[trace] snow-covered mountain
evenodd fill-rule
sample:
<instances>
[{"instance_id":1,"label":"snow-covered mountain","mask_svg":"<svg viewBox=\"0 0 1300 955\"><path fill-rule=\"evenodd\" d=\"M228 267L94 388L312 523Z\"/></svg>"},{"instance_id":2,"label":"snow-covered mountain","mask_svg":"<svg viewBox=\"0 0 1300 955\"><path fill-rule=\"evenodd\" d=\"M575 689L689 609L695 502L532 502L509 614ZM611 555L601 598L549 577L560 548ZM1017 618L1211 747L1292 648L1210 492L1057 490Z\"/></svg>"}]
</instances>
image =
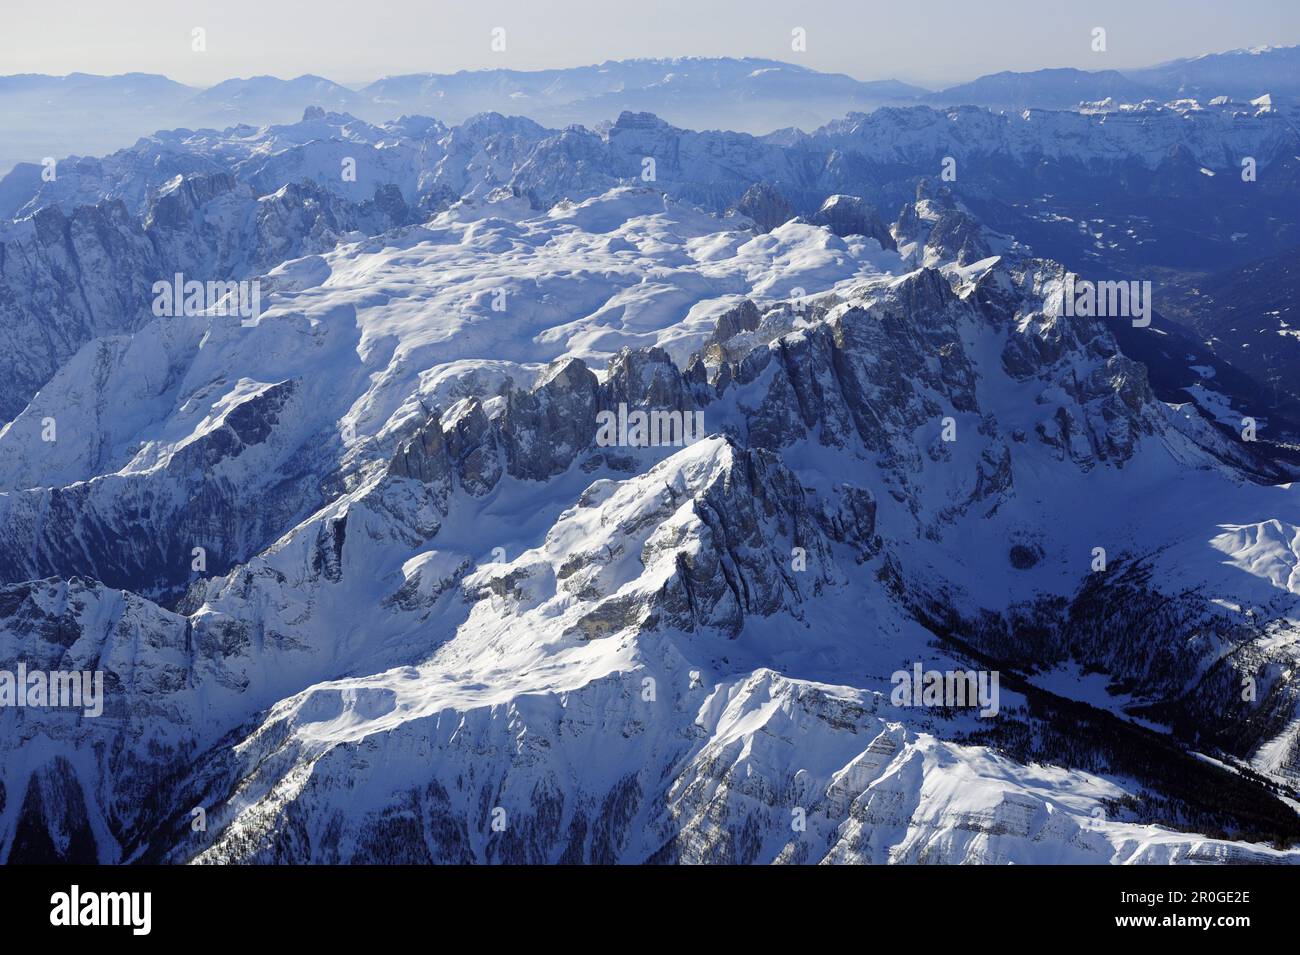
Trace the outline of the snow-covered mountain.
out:
<instances>
[{"instance_id":1,"label":"snow-covered mountain","mask_svg":"<svg viewBox=\"0 0 1300 955\"><path fill-rule=\"evenodd\" d=\"M1071 109L1085 102L1110 99L1117 103L1138 104L1150 99L1155 102L1196 99L1206 102L1222 97L1248 102L1269 95L1278 103L1296 104L1300 97L1300 46L1262 46L1180 59L1136 70L1056 68L1023 72L1005 71L980 77L921 98L939 105L972 105L1008 109Z\"/></svg>"},{"instance_id":2,"label":"snow-covered mountain","mask_svg":"<svg viewBox=\"0 0 1300 955\"><path fill-rule=\"evenodd\" d=\"M161 128L290 123L310 106L347 113L377 124L405 115L429 115L453 125L485 112L523 114L558 129L573 123L595 126L627 111L653 111L684 127L738 130L759 134L791 125L811 129L846 112L917 100L926 90L894 80L863 81L794 64L761 58L680 57L613 61L575 68L529 71L501 69L388 76L354 89L320 76L232 78L200 91L158 76L23 75L0 77L0 119L7 134L0 146L0 174L19 162L37 162L47 155L99 155L124 146Z\"/></svg>"},{"instance_id":3,"label":"snow-covered mountain","mask_svg":"<svg viewBox=\"0 0 1300 955\"><path fill-rule=\"evenodd\" d=\"M1292 117L1267 107L1248 104L1192 112L1153 104L1147 107L1113 113L1031 110L1012 115L969 106L943 110L920 108L878 110L870 114L853 114L811 133L805 140L856 153L879 162L919 163L936 155L942 147L957 159L990 156L1025 161L1068 158L1080 166L1133 164L1153 170L1182 151L1214 172L1241 166L1234 156L1250 155L1267 164L1280 159L1295 146L1297 133Z\"/></svg>"},{"instance_id":4,"label":"snow-covered mountain","mask_svg":"<svg viewBox=\"0 0 1300 955\"><path fill-rule=\"evenodd\" d=\"M1072 178L1083 180L1080 191L1100 177L1122 173L1138 188L1209 182L1212 176L1239 170L1241 157L1250 156L1260 168L1283 164L1283 179L1292 182L1300 138L1292 113L1265 105L1229 104L1197 109L1153 104L1117 112L1039 111L1005 114L974 107L943 109L912 107L853 113L806 134L791 130L760 138L733 132L699 132L680 128L652 114L627 112L597 128L549 129L528 119L486 112L451 128L431 118L409 117L375 126L348 115L311 107L297 123L159 132L103 159L67 158L52 182L37 164L22 164L0 180L0 216L19 219L56 202L67 210L102 197L122 198L133 213L143 210L151 192L178 175L225 170L266 193L298 178L308 178L346 198L372 193L375 184L397 184L408 201L438 186L457 197L507 185L533 192L540 203L590 195L626 181L652 182L713 210L727 207L757 180L777 186L796 207L814 211L832 186L867 186L876 194L911 168L938 177L944 157L978 164L981 178L992 176L997 162L1007 169L998 179L1014 180L1026 171L1059 188ZM354 159L356 178L344 178L342 163Z\"/></svg>"},{"instance_id":5,"label":"snow-covered mountain","mask_svg":"<svg viewBox=\"0 0 1300 955\"><path fill-rule=\"evenodd\" d=\"M1139 70L1127 72L1133 81L1158 87L1168 96L1209 98L1225 96L1248 100L1267 94L1295 101L1300 95L1300 46L1260 46L1180 59Z\"/></svg>"},{"instance_id":6,"label":"snow-covered mountain","mask_svg":"<svg viewBox=\"0 0 1300 955\"><path fill-rule=\"evenodd\" d=\"M748 57L686 57L612 60L585 66L534 71L499 69L386 76L367 84L351 87L311 74L288 78L264 75L229 79L205 89L194 89L159 75L135 73L114 76L21 74L0 77L0 175L21 162L36 163L48 156L101 156L165 127L199 128L290 123L311 106L381 124L403 115L427 115L455 126L480 113L523 114L547 127L598 126L625 112L655 114L680 128L733 130L759 135L786 128L812 130L848 113L925 103L942 107L972 105L1002 110L1078 108L1081 103L1109 100L1119 104L1227 97L1246 103L1268 94L1277 106L1295 107L1300 96L1296 68L1300 47L1259 47L1179 60L1139 70L1050 69L989 74L936 92L888 78L863 80L777 60Z\"/></svg>"},{"instance_id":7,"label":"snow-covered mountain","mask_svg":"<svg viewBox=\"0 0 1300 955\"><path fill-rule=\"evenodd\" d=\"M350 202L309 181L290 182L264 195L224 172L172 176L151 192L141 215L132 215L119 197L65 211L58 205L43 206L7 242L0 242L0 273L4 284L0 320L9 346L0 362L5 372L0 391L0 416L11 419L80 347L96 338L138 331L152 315L153 283L178 273L201 277L201 281L253 276L288 258L333 248L343 235L373 233L415 220L395 185L377 187L370 198Z\"/></svg>"},{"instance_id":8,"label":"snow-covered mountain","mask_svg":"<svg viewBox=\"0 0 1300 955\"><path fill-rule=\"evenodd\" d=\"M1296 783L1295 508L1290 487L1258 484L1251 450L1192 409L1163 404L1102 321L1062 315L1063 268L982 227L944 190L923 189L881 241L848 230L877 218L860 200L824 203L825 225L792 220L763 232L747 217L719 218L642 186L536 209L509 189L458 202L432 218L287 261L265 273L267 306L254 322L215 315L149 319L134 332L87 342L2 433L3 665L105 671L104 715L7 708L0 841L5 858L198 861L1043 862L1294 861L1295 812L1278 795ZM940 670L992 665L1004 676L1000 716L895 704L889 674L918 664ZM682 447L612 447L598 441L600 414L624 408L703 414L705 436ZM42 446L39 424L57 419L60 439ZM208 573L192 572L191 548L207 550ZM1235 690L1249 676L1260 690L1248 705Z\"/></svg>"},{"instance_id":9,"label":"snow-covered mountain","mask_svg":"<svg viewBox=\"0 0 1300 955\"><path fill-rule=\"evenodd\" d=\"M158 131L110 155L15 167L0 188L0 596L0 702L7 672L101 672L102 715L65 707L0 705L0 860L127 862L1111 863L1300 862L1300 526L1293 433L1249 365L1167 324L1080 311L1068 290L1076 278L1140 280L1149 266L1193 276L1243 222L1256 256L1295 245L1300 135L1285 105L1220 101L999 112L972 106L884 108L767 135L689 129L636 108L588 126L551 121L550 107L638 105L641 90L691 109L796 88L815 98L868 96L854 81L753 59L608 63L582 71L395 77L356 92L310 76L289 84L312 98L278 121ZM980 705L899 695L898 674L977 672L1001 689ZM284 81L257 77L204 92L214 108L269 109L288 95ZM480 107L509 92L530 116L404 108L440 98ZM220 291L184 308L166 290L192 281ZM1266 258L1247 281L1286 289L1284 270ZM408 112L397 120L352 109L367 96ZM1206 237L1194 251L1181 232L1194 219ZM259 306L229 315L249 286Z\"/></svg>"},{"instance_id":10,"label":"snow-covered mountain","mask_svg":"<svg viewBox=\"0 0 1300 955\"><path fill-rule=\"evenodd\" d=\"M1162 98L1160 92L1155 86L1147 86L1115 70L1088 71L1070 68L1061 68L1024 72L1006 71L981 77L968 83L960 84L929 95L925 98L934 104L948 106L972 105L1019 110L1028 108L1045 109L1071 109L1084 102L1112 99L1121 103L1140 103L1145 100Z\"/></svg>"},{"instance_id":11,"label":"snow-covered mountain","mask_svg":"<svg viewBox=\"0 0 1300 955\"><path fill-rule=\"evenodd\" d=\"M0 387L0 411L12 417L74 350L98 335L137 330L149 316L149 278L183 272L206 280L247 278L295 255L326 250L352 231L367 234L420 220L461 198L475 203L504 187L538 211L628 185L651 187L715 213L739 208L769 227L797 214L816 224L827 196L858 196L887 215L914 196L916 171L938 173L951 160L958 188L985 218L1072 265L1114 272L1215 261L1249 248L1260 254L1292 247L1300 230L1294 197L1300 190L1300 135L1285 113L1265 108L1224 106L1202 110L1146 108L1119 113L1029 112L1007 116L975 108L940 110L922 107L853 115L814 132L758 138L741 133L685 131L649 114L626 113L602 129L548 129L528 119L484 113L452 128L428 118L408 117L379 126L314 107L290 125L160 132L103 159L64 159L53 182L35 165L20 165L0 181L0 237L8 298L0 303L0 323L17 343ZM1235 173L1241 156L1253 157L1260 181L1244 184ZM1201 231L1207 200L1222 219L1213 237ZM889 246L890 236L878 222L854 227ZM1171 208L1170 194L1188 198Z\"/></svg>"}]
</instances>

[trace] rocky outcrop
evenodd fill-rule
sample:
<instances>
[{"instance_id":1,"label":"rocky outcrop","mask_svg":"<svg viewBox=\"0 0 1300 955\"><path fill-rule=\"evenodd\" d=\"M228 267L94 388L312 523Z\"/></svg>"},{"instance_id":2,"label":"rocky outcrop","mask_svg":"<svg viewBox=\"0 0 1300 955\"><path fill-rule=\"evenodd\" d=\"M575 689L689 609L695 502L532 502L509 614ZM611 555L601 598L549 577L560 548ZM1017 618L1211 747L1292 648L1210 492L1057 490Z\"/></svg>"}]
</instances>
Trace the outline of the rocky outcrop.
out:
<instances>
[{"instance_id":1,"label":"rocky outcrop","mask_svg":"<svg viewBox=\"0 0 1300 955\"><path fill-rule=\"evenodd\" d=\"M752 219L761 233L766 233L785 223L794 216L794 211L788 202L775 187L766 183L754 183L744 194L736 205L736 211Z\"/></svg>"},{"instance_id":2,"label":"rocky outcrop","mask_svg":"<svg viewBox=\"0 0 1300 955\"><path fill-rule=\"evenodd\" d=\"M70 215L53 206L37 212L29 238L0 243L0 331L8 344L0 358L0 419L8 421L21 411L29 399L77 349L91 338L136 330L151 317L152 283L172 273L169 257L149 238L140 222L129 214L121 200L80 207Z\"/></svg>"},{"instance_id":3,"label":"rocky outcrop","mask_svg":"<svg viewBox=\"0 0 1300 955\"><path fill-rule=\"evenodd\" d=\"M958 265L968 265L989 257L991 252L983 237L981 228L975 220L963 211L944 211L931 229L926 245L926 253L942 260L955 260Z\"/></svg>"},{"instance_id":4,"label":"rocky outcrop","mask_svg":"<svg viewBox=\"0 0 1300 955\"><path fill-rule=\"evenodd\" d=\"M222 282L256 276L285 260L332 249L342 236L353 233L374 235L419 219L394 186L379 186L372 199L348 202L311 182L289 184L273 194L259 198L253 189L226 172L179 177L153 196L142 217L131 216L122 200L107 200L66 213L54 204L35 213L31 234L0 243L0 330L10 344L0 362L0 420L9 421L77 350L92 339L137 331L154 318L154 282L172 283L179 272L183 281Z\"/></svg>"},{"instance_id":5,"label":"rocky outcrop","mask_svg":"<svg viewBox=\"0 0 1300 955\"><path fill-rule=\"evenodd\" d=\"M837 235L844 237L859 235L876 239L884 249L896 249L896 242L874 207L858 196L833 195L828 197L810 220L814 225L824 225Z\"/></svg>"}]
</instances>

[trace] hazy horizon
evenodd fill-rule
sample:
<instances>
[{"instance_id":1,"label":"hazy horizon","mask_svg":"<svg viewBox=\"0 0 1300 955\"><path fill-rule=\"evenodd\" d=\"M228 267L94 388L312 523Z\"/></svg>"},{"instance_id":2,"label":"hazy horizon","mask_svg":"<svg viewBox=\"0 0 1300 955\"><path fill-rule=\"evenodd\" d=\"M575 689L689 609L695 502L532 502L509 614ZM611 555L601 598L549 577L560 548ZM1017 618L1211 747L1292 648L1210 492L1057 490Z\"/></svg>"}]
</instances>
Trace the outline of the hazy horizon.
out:
<instances>
[{"instance_id":1,"label":"hazy horizon","mask_svg":"<svg viewBox=\"0 0 1300 955\"><path fill-rule=\"evenodd\" d=\"M177 4L160 0L89 2L73 0L65 17L31 6L7 12L10 28L0 40L4 74L158 73L189 86L208 87L227 79L261 75L289 78L312 73L352 87L389 75L495 69L536 70L587 66L610 60L692 57L751 57L777 60L864 80L894 79L936 89L997 72L1069 67L1089 70L1134 69L1181 58L1263 45L1284 46L1300 43L1300 4L1271 0L1252 5L1249 15L1226 11L1209 2L1131 4L1108 0L1085 10L1069 3L1005 0L995 12L941 0L920 11L870 3L830 2L799 10L773 0L723 1L703 7L677 0L620 8L587 0L574 0L542 8L509 0L485 9L414 0L392 0L359 8L347 0L322 0L309 10L277 8L245 0ZM1107 51L1092 52L1092 30L1099 26L1107 30ZM791 49L791 30L806 30L806 50ZM506 50L491 50L492 30L506 30ZM206 50L192 50L192 30L204 29ZM918 60L916 49L935 52Z\"/></svg>"}]
</instances>

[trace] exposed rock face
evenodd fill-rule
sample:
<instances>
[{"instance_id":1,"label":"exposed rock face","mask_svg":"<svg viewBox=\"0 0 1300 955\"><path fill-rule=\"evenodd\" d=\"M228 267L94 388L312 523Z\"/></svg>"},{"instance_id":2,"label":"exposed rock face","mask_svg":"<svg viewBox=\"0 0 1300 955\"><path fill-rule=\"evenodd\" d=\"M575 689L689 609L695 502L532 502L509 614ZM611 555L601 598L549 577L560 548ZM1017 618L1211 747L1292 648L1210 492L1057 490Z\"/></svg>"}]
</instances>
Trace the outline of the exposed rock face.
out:
<instances>
[{"instance_id":1,"label":"exposed rock face","mask_svg":"<svg viewBox=\"0 0 1300 955\"><path fill-rule=\"evenodd\" d=\"M874 238L886 249L896 249L896 242L874 208L859 196L833 195L826 199L818 211L810 220L813 224L826 226L837 235L844 237L858 235Z\"/></svg>"},{"instance_id":2,"label":"exposed rock face","mask_svg":"<svg viewBox=\"0 0 1300 955\"><path fill-rule=\"evenodd\" d=\"M693 391L677 367L662 349L653 348L646 350L625 350L619 353L610 364L601 396L601 408L612 409L623 403L633 407L639 406L688 410L696 404Z\"/></svg>"},{"instance_id":3,"label":"exposed rock face","mask_svg":"<svg viewBox=\"0 0 1300 955\"><path fill-rule=\"evenodd\" d=\"M912 248L911 254L918 265L933 265L944 262L952 262L964 266L989 258L992 254L984 229L954 197L950 188L923 177L917 182L915 202L905 204L891 231L898 243Z\"/></svg>"},{"instance_id":4,"label":"exposed rock face","mask_svg":"<svg viewBox=\"0 0 1300 955\"><path fill-rule=\"evenodd\" d=\"M947 211L938 220L931 231L926 246L926 252L945 260L955 259L959 265L966 265L989 257L990 251L984 240L979 226L969 215L959 211Z\"/></svg>"},{"instance_id":5,"label":"exposed rock face","mask_svg":"<svg viewBox=\"0 0 1300 955\"><path fill-rule=\"evenodd\" d=\"M619 534L582 554L571 555L557 572L565 590L596 600L595 607L579 618L572 631L588 639L618 634L630 627L695 632L705 627L736 638L749 615L769 616L785 610L799 616L798 605L829 583L838 581L826 535L798 482L774 454L741 450L721 439L710 439L661 464L607 499L602 508L636 510L636 522L608 523ZM667 579L655 592L640 596L616 587L605 569L609 554L637 552L653 578L661 572ZM870 502L866 500L852 533L869 539L872 531Z\"/></svg>"},{"instance_id":6,"label":"exposed rock face","mask_svg":"<svg viewBox=\"0 0 1300 955\"><path fill-rule=\"evenodd\" d=\"M973 370L960 342L960 322L977 320L972 309L954 295L944 277L931 269L910 276L871 303L833 308L827 319L807 331L790 333L751 353L729 376L746 410L747 439L758 446L780 448L809 436L836 448L857 445L899 463L917 454L910 444L894 438L941 417L944 409L978 413ZM932 394L946 397L945 405L936 404Z\"/></svg>"},{"instance_id":7,"label":"exposed rock face","mask_svg":"<svg viewBox=\"0 0 1300 955\"><path fill-rule=\"evenodd\" d=\"M263 199L227 172L180 177L152 199L142 217L131 216L122 200L108 200L67 213L52 205L36 213L30 235L0 243L0 328L10 345L0 359L0 419L11 420L65 361L90 339L137 331L153 318L154 282L172 282L175 275L205 283L252 277L287 259L330 249L347 233L376 234L417 220L394 186L380 186L372 199L351 203L310 182L294 183Z\"/></svg>"},{"instance_id":8,"label":"exposed rock face","mask_svg":"<svg viewBox=\"0 0 1300 955\"><path fill-rule=\"evenodd\" d=\"M299 461L268 477L280 478L256 491L243 483L244 461L262 458L278 443L278 428L284 417L298 415L299 384L289 380L262 390L229 410L208 432L168 459L165 469L126 474L110 474L61 488L35 488L0 496L0 577L9 582L88 572L111 586L130 587L153 596L173 597L193 579L194 547L203 548L202 572L211 573L231 568L240 556L273 540L285 521L319 503L319 491Z\"/></svg>"},{"instance_id":9,"label":"exposed rock face","mask_svg":"<svg viewBox=\"0 0 1300 955\"><path fill-rule=\"evenodd\" d=\"M164 191L152 197L143 217L144 230L175 270L202 281L257 275L286 260L332 249L342 236L357 232L371 236L418 220L394 184L376 186L373 197L356 202L343 199L311 181L290 182L271 194L259 197L254 189L226 172L207 176L191 176L169 184Z\"/></svg>"},{"instance_id":10,"label":"exposed rock face","mask_svg":"<svg viewBox=\"0 0 1300 955\"><path fill-rule=\"evenodd\" d=\"M93 337L134 330L148 320L152 283L169 273L170 263L119 200L82 207L69 216L55 206L37 212L30 238L0 244L0 329L7 344L0 358L0 419L9 420L22 410L29 399L80 346Z\"/></svg>"},{"instance_id":11,"label":"exposed rock face","mask_svg":"<svg viewBox=\"0 0 1300 955\"><path fill-rule=\"evenodd\" d=\"M921 233L921 224L918 212L914 203L908 202L903 205L891 230L891 234L898 242L916 239Z\"/></svg>"},{"instance_id":12,"label":"exposed rock face","mask_svg":"<svg viewBox=\"0 0 1300 955\"><path fill-rule=\"evenodd\" d=\"M736 211L754 220L760 232L766 233L785 223L794 216L794 210L777 189L766 183L755 183L744 194L736 205Z\"/></svg>"},{"instance_id":13,"label":"exposed rock face","mask_svg":"<svg viewBox=\"0 0 1300 955\"><path fill-rule=\"evenodd\" d=\"M719 317L715 330L709 341L710 344L719 344L725 342L744 331L753 331L758 327L761 315L756 305L747 299Z\"/></svg>"},{"instance_id":14,"label":"exposed rock face","mask_svg":"<svg viewBox=\"0 0 1300 955\"><path fill-rule=\"evenodd\" d=\"M574 359L560 362L548 369L536 387L528 393L509 392L500 422L503 433L509 471L514 476L525 479L545 480L567 469L579 452L591 445L596 431L596 415L601 397L596 377L581 361Z\"/></svg>"}]
</instances>

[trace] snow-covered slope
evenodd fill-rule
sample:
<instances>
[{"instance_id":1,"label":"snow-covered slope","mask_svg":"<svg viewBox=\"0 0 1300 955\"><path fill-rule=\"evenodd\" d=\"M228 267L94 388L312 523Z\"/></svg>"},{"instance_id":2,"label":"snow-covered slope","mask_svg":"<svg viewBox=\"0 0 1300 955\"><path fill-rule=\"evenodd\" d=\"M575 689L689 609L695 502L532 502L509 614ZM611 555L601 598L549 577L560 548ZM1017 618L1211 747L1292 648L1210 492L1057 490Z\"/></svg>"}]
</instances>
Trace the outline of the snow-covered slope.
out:
<instances>
[{"instance_id":1,"label":"snow-covered slope","mask_svg":"<svg viewBox=\"0 0 1300 955\"><path fill-rule=\"evenodd\" d=\"M0 416L9 421L81 346L98 337L135 332L153 317L157 281L172 282L175 275L201 282L247 279L289 258L332 249L343 237L368 235L420 219L391 184L379 187L369 196L349 202L310 182L291 183L263 196L224 172L171 177L152 194L142 215L132 215L119 197L77 207L67 214L57 205L41 208L0 246L0 276L3 280L0 320L8 346L0 361L5 376L0 386Z\"/></svg>"},{"instance_id":2,"label":"snow-covered slope","mask_svg":"<svg viewBox=\"0 0 1300 955\"><path fill-rule=\"evenodd\" d=\"M625 187L540 210L509 189L457 202L431 219L287 261L265 273L265 309L253 322L213 315L157 320L86 343L0 436L1 665L105 671L105 715L4 709L2 857L188 861L1067 862L1297 861L1295 810L1274 794L1297 780L1297 504L1292 487L1253 484L1250 453L1195 414L1163 405L1103 321L1062 314L1063 268L982 227L944 192L921 190L883 244L844 225L874 223L870 209L839 199L822 212L830 227L792 219L764 233L742 216L716 217L646 188ZM925 669L997 669L1003 677L997 716L895 702L891 673ZM702 416L704 437L683 446L627 447L599 441L601 415L631 408ZM41 442L40 424L57 418L59 441ZM206 572L192 570L192 547L208 550Z\"/></svg>"},{"instance_id":3,"label":"snow-covered slope","mask_svg":"<svg viewBox=\"0 0 1300 955\"><path fill-rule=\"evenodd\" d=\"M1018 206L1027 186L1076 194L1094 188L1112 189L1117 176L1131 192L1198 194L1234 177L1209 178L1202 173L1235 169L1244 154L1256 159L1262 184L1248 199L1260 213L1242 219L1261 223L1260 248L1287 241L1291 225L1271 210L1285 207L1300 148L1293 123L1278 111L1227 106L1201 110L1151 108L1089 114L1035 111L1009 116L972 108L887 110L855 115L808 135L793 133L759 139L742 133L685 131L648 114L625 113L605 128L549 130L529 119L483 114L450 128L435 120L410 116L377 127L343 114L310 108L299 123L161 132L104 159L65 159L48 183L38 165L19 166L0 182L0 267L5 291L0 301L0 327L15 345L0 386L0 416L11 418L74 352L93 337L138 330L149 316L151 282L180 273L203 282L253 277L294 256L328 251L355 232L367 235L434 216L460 199L481 201L506 188L538 214L564 199L579 203L624 185L654 189L713 213L749 208L767 231L795 214L842 234L851 227L891 245L873 205L888 214L914 191L914 170L935 172L949 156L986 201L990 190ZM821 209L829 196L857 197L852 225Z\"/></svg>"},{"instance_id":4,"label":"snow-covered slope","mask_svg":"<svg viewBox=\"0 0 1300 955\"><path fill-rule=\"evenodd\" d=\"M1267 94L1295 99L1300 93L1300 46L1259 46L1179 59L1140 70L1128 71L1128 76L1140 83L1156 85L1175 95L1208 98L1225 95L1250 101Z\"/></svg>"},{"instance_id":5,"label":"snow-covered slope","mask_svg":"<svg viewBox=\"0 0 1300 955\"><path fill-rule=\"evenodd\" d=\"M85 572L118 586L172 589L188 581L188 550L205 545L217 567L228 567L272 540L284 521L321 502L341 454L351 461L386 450L429 409L456 397L468 374L479 388L529 380L539 365L567 355L602 361L624 347L662 346L682 359L712 335L717 316L744 297L772 301L795 289L824 290L897 269L898 255L861 236L840 238L823 229L793 222L757 238L744 219L719 220L644 189L624 189L538 215L506 194L494 202L463 201L427 224L343 245L335 253L290 261L264 277L263 313L255 323L220 317L145 318L136 335L101 337L82 348L0 434L0 485L15 492L0 500L0 535L8 580ZM144 519L155 529L146 542L128 531ZM59 440L47 442L44 421L57 419ZM87 542L115 539L109 548Z\"/></svg>"},{"instance_id":6,"label":"snow-covered slope","mask_svg":"<svg viewBox=\"0 0 1300 955\"><path fill-rule=\"evenodd\" d=\"M959 159L1000 155L1019 162L1035 159L1069 160L1083 166L1136 162L1150 169L1167 160L1175 149L1184 149L1213 172L1240 168L1240 156L1254 156L1262 165L1283 157L1298 141L1293 119L1278 111L1245 103L1223 108L1188 111L1149 102L1139 108L1116 112L1031 109L1012 114L968 106L939 110L922 107L883 109L835 121L809 135L812 144L858 153L877 162L911 162L947 154Z\"/></svg>"}]
</instances>

